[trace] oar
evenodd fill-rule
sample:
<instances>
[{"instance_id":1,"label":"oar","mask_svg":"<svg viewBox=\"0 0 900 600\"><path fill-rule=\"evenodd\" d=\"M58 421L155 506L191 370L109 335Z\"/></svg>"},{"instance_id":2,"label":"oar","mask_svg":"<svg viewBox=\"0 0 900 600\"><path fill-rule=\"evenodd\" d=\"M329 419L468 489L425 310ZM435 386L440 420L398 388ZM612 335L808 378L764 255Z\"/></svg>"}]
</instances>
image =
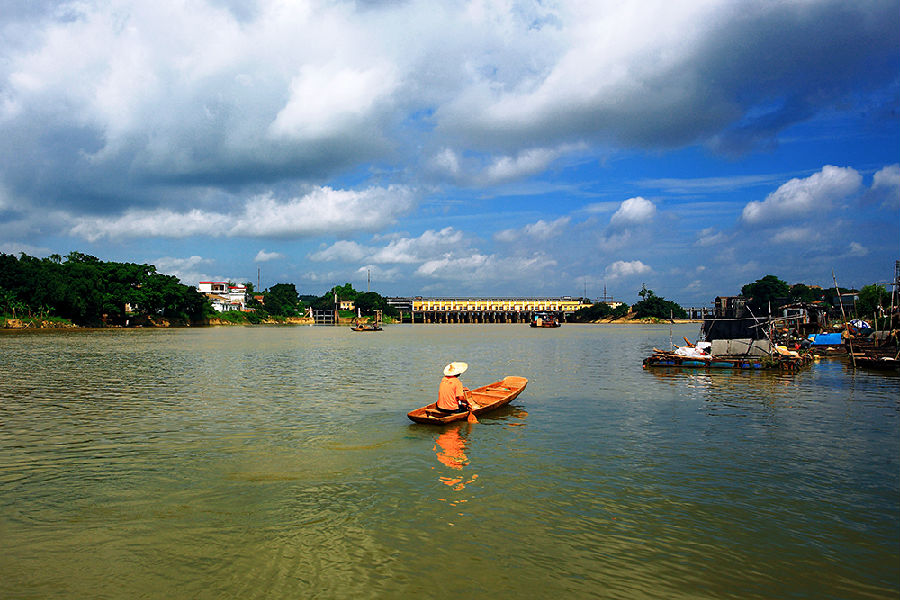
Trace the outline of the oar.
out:
<instances>
[{"instance_id":1,"label":"oar","mask_svg":"<svg viewBox=\"0 0 900 600\"><path fill-rule=\"evenodd\" d=\"M471 390L465 390L465 394L468 404L469 408L469 412L467 418L467 423L479 423L473 411L474 402L472 399Z\"/></svg>"}]
</instances>

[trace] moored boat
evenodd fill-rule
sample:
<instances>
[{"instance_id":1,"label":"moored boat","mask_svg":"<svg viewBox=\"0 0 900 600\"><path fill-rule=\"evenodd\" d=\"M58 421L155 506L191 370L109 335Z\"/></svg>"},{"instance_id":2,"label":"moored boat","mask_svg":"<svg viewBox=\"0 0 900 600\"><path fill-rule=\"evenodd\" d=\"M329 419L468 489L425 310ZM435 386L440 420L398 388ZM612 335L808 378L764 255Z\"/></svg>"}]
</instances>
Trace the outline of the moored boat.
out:
<instances>
[{"instance_id":1,"label":"moored boat","mask_svg":"<svg viewBox=\"0 0 900 600\"><path fill-rule=\"evenodd\" d=\"M852 357L854 366L858 368L862 368L880 371L900 373L900 361L896 357L886 356L877 357L875 356L856 356Z\"/></svg>"},{"instance_id":2,"label":"moored boat","mask_svg":"<svg viewBox=\"0 0 900 600\"><path fill-rule=\"evenodd\" d=\"M472 412L476 415L480 415L506 405L514 399L525 389L528 380L524 377L512 376L507 376L502 380L471 390L470 397L477 407ZM436 402L409 412L407 416L414 422L428 424L443 424L467 418L469 413L465 412L447 414L437 410Z\"/></svg>"},{"instance_id":3,"label":"moored boat","mask_svg":"<svg viewBox=\"0 0 900 600\"><path fill-rule=\"evenodd\" d=\"M560 327L560 324L557 318L553 315L545 313L536 313L531 320L530 327L539 328L551 328Z\"/></svg>"}]
</instances>

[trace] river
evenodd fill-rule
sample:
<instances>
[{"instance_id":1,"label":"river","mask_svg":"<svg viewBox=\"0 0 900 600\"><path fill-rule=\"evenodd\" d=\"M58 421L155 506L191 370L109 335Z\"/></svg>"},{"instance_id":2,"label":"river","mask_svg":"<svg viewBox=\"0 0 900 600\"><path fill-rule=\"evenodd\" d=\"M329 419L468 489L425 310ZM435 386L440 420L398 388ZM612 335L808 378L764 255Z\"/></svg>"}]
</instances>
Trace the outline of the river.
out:
<instances>
[{"instance_id":1,"label":"river","mask_svg":"<svg viewBox=\"0 0 900 600\"><path fill-rule=\"evenodd\" d=\"M565 325L558 329L534 329L521 325L395 325L378 332L353 333L346 327L273 326L146 330L2 331L0 341L0 597L9 598L609 598L897 598L900 587L900 378L854 371L841 360L823 360L798 373L642 370L640 361L656 347L697 334L697 325ZM528 387L509 407L467 423L440 428L410 423L405 412L434 400L443 365L452 360L470 363L462 383L473 388L512 374L529 378Z\"/></svg>"}]
</instances>

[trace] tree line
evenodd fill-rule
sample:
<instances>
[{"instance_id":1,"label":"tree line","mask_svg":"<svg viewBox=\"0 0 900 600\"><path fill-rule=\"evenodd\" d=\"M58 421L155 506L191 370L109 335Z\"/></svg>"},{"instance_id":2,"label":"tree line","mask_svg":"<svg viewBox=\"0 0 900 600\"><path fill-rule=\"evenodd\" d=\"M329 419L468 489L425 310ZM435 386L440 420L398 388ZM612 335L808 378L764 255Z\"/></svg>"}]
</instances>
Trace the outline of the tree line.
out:
<instances>
[{"instance_id":1,"label":"tree line","mask_svg":"<svg viewBox=\"0 0 900 600\"><path fill-rule=\"evenodd\" d=\"M97 257L71 251L66 257L55 254L42 259L22 254L18 257L0 253L0 313L16 318L35 319L63 319L82 326L124 325L131 319L158 317L189 323L202 321L212 310L206 298L194 288L180 283L176 277L159 273L153 265L101 261Z\"/></svg>"},{"instance_id":2,"label":"tree line","mask_svg":"<svg viewBox=\"0 0 900 600\"><path fill-rule=\"evenodd\" d=\"M789 304L800 303L818 303L831 311L837 310L832 300L836 295L834 287L809 286L801 283L790 285L776 276L769 274L760 279L742 286L741 293L750 309L760 315L767 315L770 310L775 310ZM625 303L615 308L605 303L596 303L573 313L571 321L586 322L607 318L620 318L632 312L635 318L687 318L687 313L682 307L657 295L644 285L638 295L642 299L630 307ZM881 317L890 305L891 297L884 286L875 284L863 287L859 290L837 287L838 294L855 294L857 298L851 315L866 318Z\"/></svg>"},{"instance_id":3,"label":"tree line","mask_svg":"<svg viewBox=\"0 0 900 600\"><path fill-rule=\"evenodd\" d=\"M25 320L64 320L80 326L119 326L143 324L157 317L185 324L201 324L213 317L240 322L258 323L269 318L302 317L310 306L316 309L333 309L335 296L341 300L352 300L364 315L380 309L385 316L399 316L398 312L380 295L374 292L358 292L348 283L342 286L336 286L321 296L300 296L294 283L278 283L263 291L256 291L251 282L245 282L248 312L217 313L206 296L193 287L180 283L176 277L159 273L153 265L104 261L96 257L78 252L71 252L64 257L55 253L45 258L0 253L0 315Z\"/></svg>"}]
</instances>

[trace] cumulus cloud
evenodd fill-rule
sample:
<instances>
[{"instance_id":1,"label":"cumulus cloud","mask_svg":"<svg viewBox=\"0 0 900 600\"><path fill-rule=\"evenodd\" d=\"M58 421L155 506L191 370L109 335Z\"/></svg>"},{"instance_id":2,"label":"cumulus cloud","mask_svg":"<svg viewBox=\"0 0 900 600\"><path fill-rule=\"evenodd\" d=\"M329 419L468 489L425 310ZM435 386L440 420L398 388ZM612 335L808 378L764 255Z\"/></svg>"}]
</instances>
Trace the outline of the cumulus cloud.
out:
<instances>
[{"instance_id":1,"label":"cumulus cloud","mask_svg":"<svg viewBox=\"0 0 900 600\"><path fill-rule=\"evenodd\" d=\"M884 4L875 10L884 22L871 21L872 5L851 10L837 3L816 3L750 6L738 3L643 3L639 9L627 3L595 2L552 5L558 28L542 27L530 36L528 71L512 81L502 79L522 70L504 63L500 56L492 71L476 70L470 85L452 102L437 109L438 120L447 130L463 128L473 137L520 143L537 135L559 139L609 138L629 145L672 146L705 139L732 152L771 138L776 132L803 119L843 95L843 83L857 77L875 46L883 56L898 44L897 15ZM884 82L891 77L892 60L876 62L868 76Z\"/></svg>"},{"instance_id":2,"label":"cumulus cloud","mask_svg":"<svg viewBox=\"0 0 900 600\"><path fill-rule=\"evenodd\" d=\"M48 8L8 11L0 67L0 174L16 194L44 203L123 212L122 204L159 203L162 196L135 191L147 184L225 186L236 183L268 185L280 181L322 181L374 160L407 166L426 160L454 178L467 173L464 156L480 156L469 175L474 183L491 184L540 173L561 156L595 143L664 148L705 141L723 146L755 143L844 100L857 101L856 83L876 91L895 82L898 15L890 3L739 4L724 2L622 4L614 2L500 3L473 2L436 7L428 2L333 3L262 0L254 3L90 0Z\"/></svg>"},{"instance_id":3,"label":"cumulus cloud","mask_svg":"<svg viewBox=\"0 0 900 600\"><path fill-rule=\"evenodd\" d=\"M544 241L560 235L565 229L571 221L571 217L561 217L552 221L539 220L535 223L529 224L520 229L508 229L500 231L494 235L494 239L504 242L513 242L524 237Z\"/></svg>"},{"instance_id":4,"label":"cumulus cloud","mask_svg":"<svg viewBox=\"0 0 900 600\"><path fill-rule=\"evenodd\" d=\"M874 174L872 184L869 195L882 203L882 208L897 210L900 206L900 164L893 164L882 168Z\"/></svg>"},{"instance_id":5,"label":"cumulus cloud","mask_svg":"<svg viewBox=\"0 0 900 600\"><path fill-rule=\"evenodd\" d=\"M701 230L698 234L695 245L702 247L714 246L726 242L729 238L729 236L713 227L709 227Z\"/></svg>"},{"instance_id":6,"label":"cumulus cloud","mask_svg":"<svg viewBox=\"0 0 900 600\"><path fill-rule=\"evenodd\" d=\"M447 227L440 230L427 230L415 238L399 236L394 237L384 246L364 246L355 242L341 240L323 249L311 254L309 258L314 261L334 261L357 262L362 260L377 264L418 264L464 245L464 237L462 232L451 227Z\"/></svg>"},{"instance_id":7,"label":"cumulus cloud","mask_svg":"<svg viewBox=\"0 0 900 600\"><path fill-rule=\"evenodd\" d=\"M466 255L448 253L442 257L425 262L416 270L416 274L430 278L466 283L516 280L525 276L537 277L547 269L556 265L556 261L542 253L535 253L529 256L517 257L504 257L477 253Z\"/></svg>"},{"instance_id":8,"label":"cumulus cloud","mask_svg":"<svg viewBox=\"0 0 900 600\"><path fill-rule=\"evenodd\" d=\"M368 254L368 250L357 243L352 241L340 240L330 246L313 253L309 256L310 260L319 262L326 261L348 261L352 262L359 261Z\"/></svg>"},{"instance_id":9,"label":"cumulus cloud","mask_svg":"<svg viewBox=\"0 0 900 600\"><path fill-rule=\"evenodd\" d=\"M619 260L607 266L605 271L607 279L614 279L647 273L651 271L651 267L639 260L631 261L623 261Z\"/></svg>"},{"instance_id":10,"label":"cumulus cloud","mask_svg":"<svg viewBox=\"0 0 900 600\"><path fill-rule=\"evenodd\" d=\"M196 286L199 281L210 280L229 280L229 277L220 275L216 276L210 275L206 269L214 264L214 260L195 255L185 258L174 257L166 256L157 258L152 262L156 267L158 272L177 277L183 284Z\"/></svg>"},{"instance_id":11,"label":"cumulus cloud","mask_svg":"<svg viewBox=\"0 0 900 600\"><path fill-rule=\"evenodd\" d=\"M236 236L297 238L321 234L376 230L392 223L399 216L409 211L415 202L411 190L402 186L390 186L386 188L369 188L361 191L347 190L335 190L329 187L316 188L303 196L280 201L269 194L252 197L244 205L242 211L232 214L196 209L185 212L177 212L165 209L151 211L131 210L118 217L84 217L76 219L70 234L94 241L106 237L110 238L183 237L193 236L212 237L232 237ZM377 204L378 210L371 209Z\"/></svg>"},{"instance_id":12,"label":"cumulus cloud","mask_svg":"<svg viewBox=\"0 0 900 600\"><path fill-rule=\"evenodd\" d=\"M861 185L862 177L855 169L847 167L824 166L821 171L803 179L798 178L792 179L767 196L765 200L760 202L750 202L744 207L741 218L746 224L776 224L783 221L801 218L817 213L824 213L830 210L833 203L844 200L858 191Z\"/></svg>"},{"instance_id":13,"label":"cumulus cloud","mask_svg":"<svg viewBox=\"0 0 900 600\"><path fill-rule=\"evenodd\" d=\"M453 248L457 248L463 245L464 239L463 232L449 226L438 231L428 230L416 238L399 237L390 241L388 245L375 251L371 256L372 261L378 263L395 263L412 264L417 263Z\"/></svg>"},{"instance_id":14,"label":"cumulus cloud","mask_svg":"<svg viewBox=\"0 0 900 600\"><path fill-rule=\"evenodd\" d=\"M396 78L391 65L385 64L363 69L356 69L339 65L324 64L302 66L300 74L294 77L291 83L290 97L286 105L278 114L269 128L269 133L276 137L313 139L335 134L350 127L359 127L377 103L389 97L396 87Z\"/></svg>"},{"instance_id":15,"label":"cumulus cloud","mask_svg":"<svg viewBox=\"0 0 900 600\"><path fill-rule=\"evenodd\" d=\"M656 208L654 204L642 197L634 197L623 201L619 208L613 215L610 220L611 225L618 228L644 224L652 220L656 214Z\"/></svg>"},{"instance_id":16,"label":"cumulus cloud","mask_svg":"<svg viewBox=\"0 0 900 600\"><path fill-rule=\"evenodd\" d=\"M260 263L278 259L285 258L283 254L276 252L266 252L265 249L261 249L256 255L254 259L254 262Z\"/></svg>"}]
</instances>

